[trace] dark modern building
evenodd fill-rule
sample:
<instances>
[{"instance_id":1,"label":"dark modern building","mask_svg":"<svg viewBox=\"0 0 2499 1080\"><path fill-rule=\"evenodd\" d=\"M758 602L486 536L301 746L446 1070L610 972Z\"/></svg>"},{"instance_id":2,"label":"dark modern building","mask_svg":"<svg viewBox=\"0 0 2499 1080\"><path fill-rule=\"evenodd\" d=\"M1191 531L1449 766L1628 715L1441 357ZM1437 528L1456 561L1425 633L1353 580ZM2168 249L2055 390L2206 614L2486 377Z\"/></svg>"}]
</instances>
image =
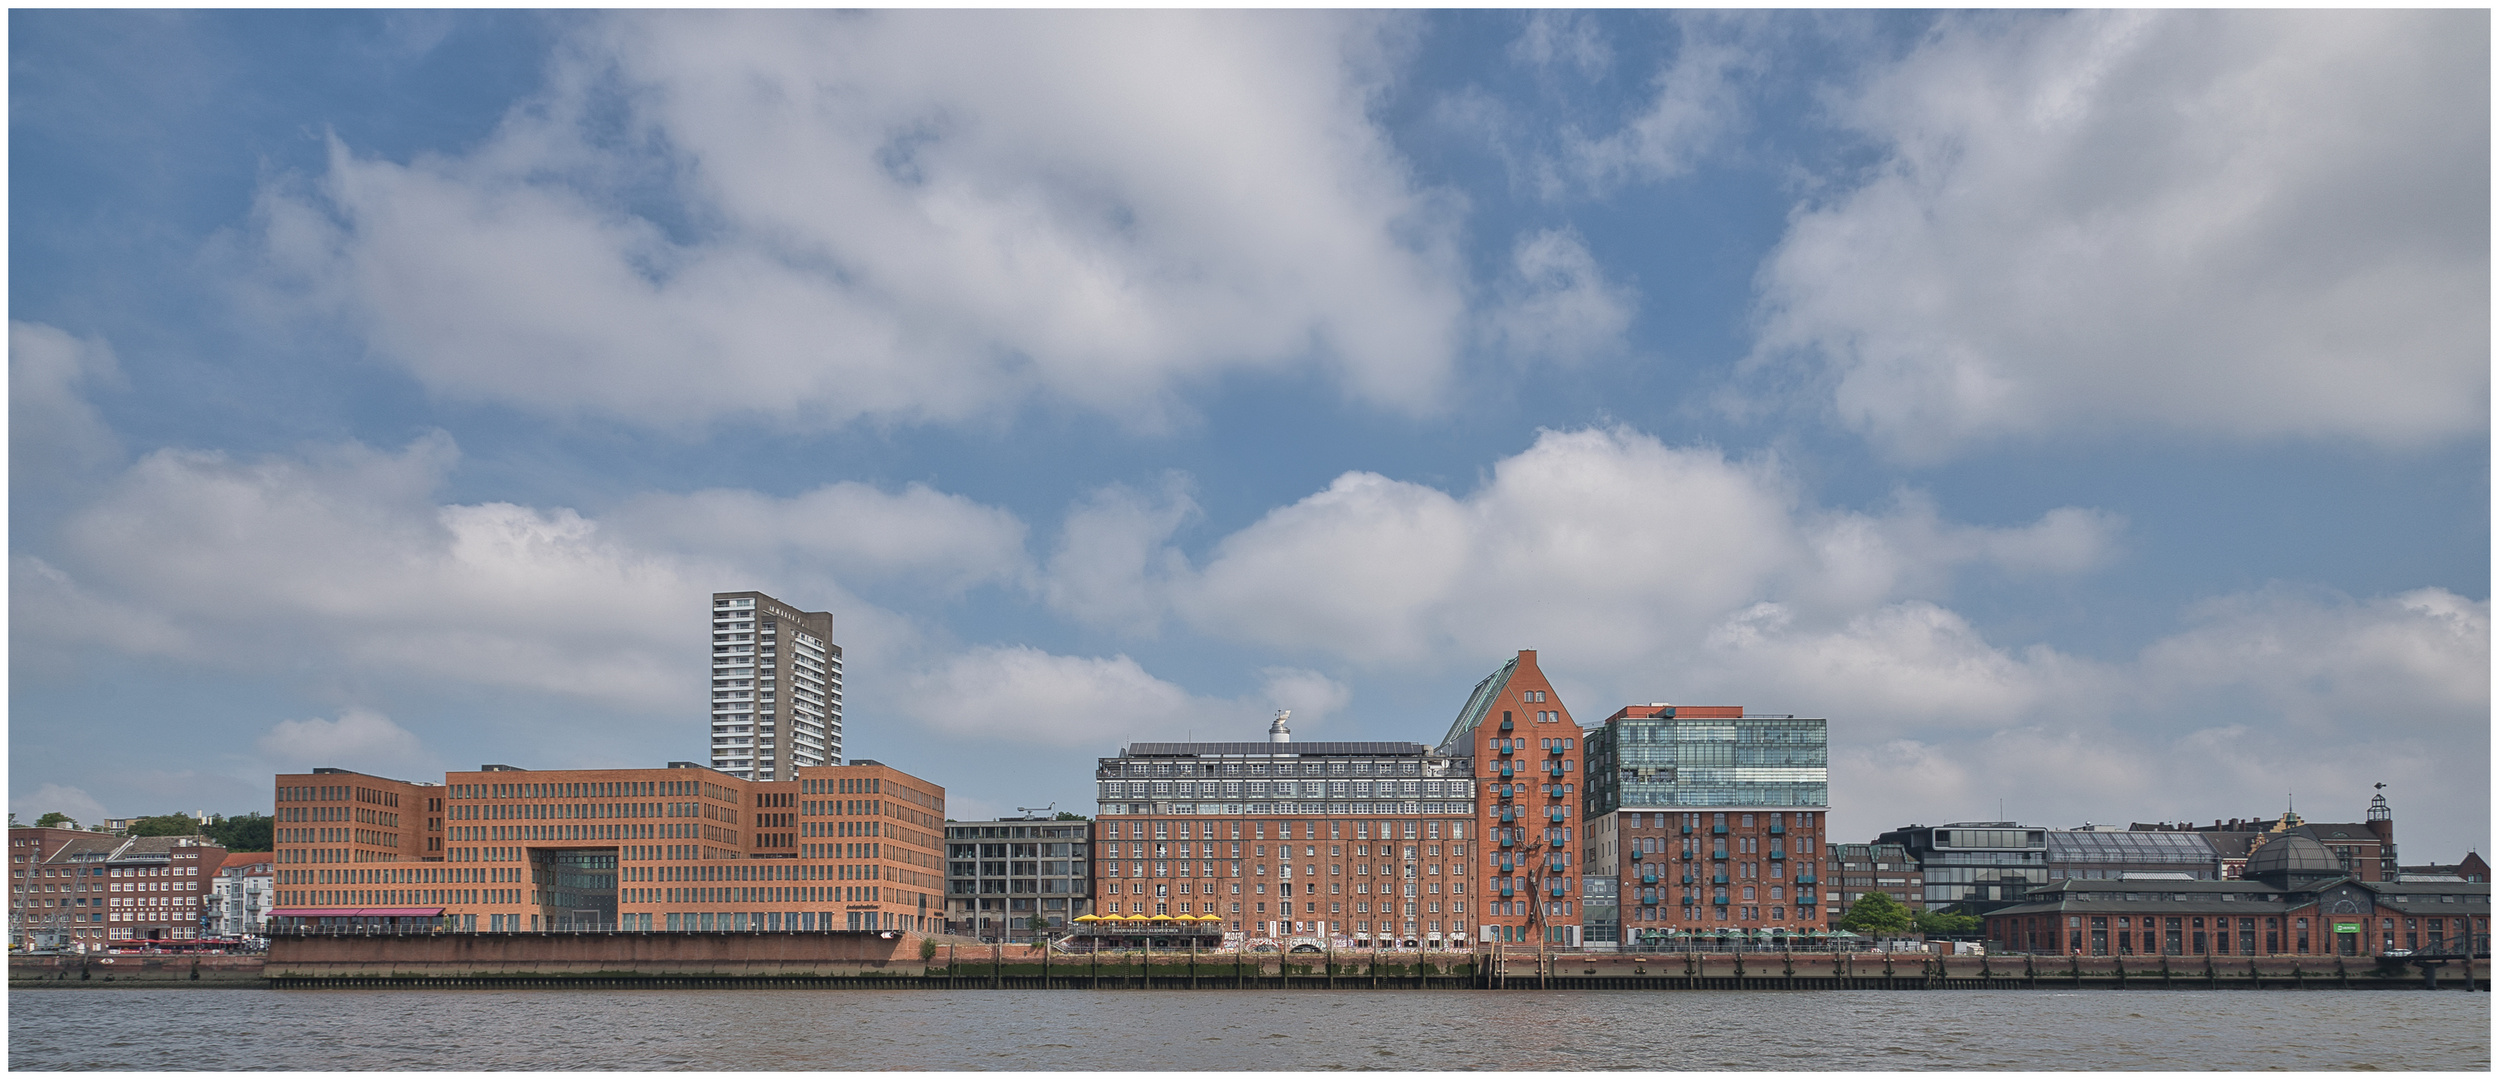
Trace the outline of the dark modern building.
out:
<instances>
[{"instance_id":1,"label":"dark modern building","mask_svg":"<svg viewBox=\"0 0 2499 1080\"><path fill-rule=\"evenodd\" d=\"M1020 817L976 822L948 822L944 828L948 855L946 929L949 933L993 941L1031 939L1031 921L1038 916L1051 933L1064 933L1091 910L1091 822Z\"/></svg>"},{"instance_id":2,"label":"dark modern building","mask_svg":"<svg viewBox=\"0 0 2499 1080\"><path fill-rule=\"evenodd\" d=\"M1871 892L1882 892L1913 912L1926 910L1923 873L1904 847L1897 844L1830 844L1823 862L1826 869L1824 893L1828 923L1836 923L1856 901Z\"/></svg>"},{"instance_id":3,"label":"dark modern building","mask_svg":"<svg viewBox=\"0 0 2499 1080\"><path fill-rule=\"evenodd\" d=\"M2021 900L2030 889L2047 882L2048 829L2009 822L1962 822L1938 826L1914 825L1880 834L1875 843L1901 846L1918 865L1923 877L1926 910L1936 911L1952 908L1975 915Z\"/></svg>"}]
</instances>

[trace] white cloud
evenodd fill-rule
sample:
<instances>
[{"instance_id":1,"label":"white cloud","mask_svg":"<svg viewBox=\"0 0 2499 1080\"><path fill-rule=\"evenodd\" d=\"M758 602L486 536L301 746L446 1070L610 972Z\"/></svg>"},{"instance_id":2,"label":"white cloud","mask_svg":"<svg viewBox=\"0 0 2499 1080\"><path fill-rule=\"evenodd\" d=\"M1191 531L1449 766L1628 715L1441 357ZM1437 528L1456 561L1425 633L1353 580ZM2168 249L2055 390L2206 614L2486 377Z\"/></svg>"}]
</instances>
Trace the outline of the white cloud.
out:
<instances>
[{"instance_id":1,"label":"white cloud","mask_svg":"<svg viewBox=\"0 0 2499 1080\"><path fill-rule=\"evenodd\" d=\"M1736 81L1759 61L1749 48L1701 31L1697 23L1687 20L1685 37L1673 60L1655 74L1647 106L1617 130L1592 138L1569 132L1561 165L1582 183L1600 192L1630 182L1670 179L1691 172L1703 157L1741 125L1745 107Z\"/></svg>"},{"instance_id":2,"label":"white cloud","mask_svg":"<svg viewBox=\"0 0 2499 1080\"><path fill-rule=\"evenodd\" d=\"M102 803L81 788L54 783L45 783L30 791L22 792L12 789L11 806L21 825L32 826L43 814L56 811L68 815L79 826L100 827L106 818L113 816Z\"/></svg>"},{"instance_id":3,"label":"white cloud","mask_svg":"<svg viewBox=\"0 0 2499 1080\"><path fill-rule=\"evenodd\" d=\"M1462 273L1450 248L1455 205L1417 188L1365 109L1386 72L1385 20L1327 13L628 13L587 22L564 47L544 98L521 107L475 152L389 163L335 147L327 174L309 188L272 187L262 195L263 236L277 290L359 326L376 350L446 395L676 427L741 415L804 428L861 420L947 421L987 415L1039 398L1151 426L1169 413L1175 388L1230 372L1321 369L1358 399L1409 409L1435 402L1463 328Z\"/></svg>"},{"instance_id":4,"label":"white cloud","mask_svg":"<svg viewBox=\"0 0 2499 1080\"><path fill-rule=\"evenodd\" d=\"M2486 431L2489 389L2488 48L2486 16L2472 12L2112 12L1944 19L1910 56L1832 101L1834 115L1886 153L1882 163L1829 199L1801 207L1760 275L1763 324L1753 366L1802 363L1841 420L1898 456L1930 460L1990 441L2140 426L2231 438L2322 437L2406 449Z\"/></svg>"},{"instance_id":5,"label":"white cloud","mask_svg":"<svg viewBox=\"0 0 2499 1080\"><path fill-rule=\"evenodd\" d=\"M1512 42L1508 52L1514 62L1537 68L1568 65L1584 78L1596 78L1605 72L1612 60L1612 50L1594 20L1587 13L1551 10L1530 11L1519 37Z\"/></svg>"},{"instance_id":6,"label":"white cloud","mask_svg":"<svg viewBox=\"0 0 2499 1080\"><path fill-rule=\"evenodd\" d=\"M1564 363L1621 352L1639 300L1634 291L1607 281L1601 268L1574 230L1542 230L1520 235L1513 251L1511 276L1503 282L1498 302L1485 313L1485 337L1514 358Z\"/></svg>"},{"instance_id":7,"label":"white cloud","mask_svg":"<svg viewBox=\"0 0 2499 1080\"><path fill-rule=\"evenodd\" d=\"M1201 715L1197 701L1178 686L1153 677L1125 654L1109 658L1060 656L1026 646L974 647L913 676L902 709L923 726L958 736L990 737L1014 743L1056 745L1106 745L1126 737L1163 735Z\"/></svg>"},{"instance_id":8,"label":"white cloud","mask_svg":"<svg viewBox=\"0 0 2499 1080\"><path fill-rule=\"evenodd\" d=\"M1167 545L1175 530L1198 513L1185 476L1168 475L1159 494L1144 493L1123 485L1111 485L1095 492L1067 514L1056 550L1051 556L1040 588L1051 607L1085 624L1151 636L1160 626L1164 593L1176 576L1186 573L1185 560Z\"/></svg>"},{"instance_id":9,"label":"white cloud","mask_svg":"<svg viewBox=\"0 0 2499 1080\"><path fill-rule=\"evenodd\" d=\"M1288 667L1270 667L1260 672L1264 678L1262 689L1263 697L1277 708L1292 710L1291 724L1297 732L1307 733L1322 726L1325 721L1339 713L1352 701L1352 689L1343 683L1318 672Z\"/></svg>"},{"instance_id":10,"label":"white cloud","mask_svg":"<svg viewBox=\"0 0 2499 1080\"><path fill-rule=\"evenodd\" d=\"M569 509L541 510L506 504L438 505L432 496L458 455L450 438L435 433L392 455L349 443L303 458L237 462L222 454L167 449L147 455L62 526L65 577L15 602L19 613L72 635L84 627L94 642L127 649L150 644L194 658L249 665L287 665L307 651L392 670L625 703L674 702L691 709L700 688L664 672L699 644L699 624L687 615L701 610L712 583L728 577L720 566L658 557L615 543L592 521ZM84 594L149 613L142 643L55 607ZM47 568L21 565L19 579L45 578Z\"/></svg>"},{"instance_id":11,"label":"white cloud","mask_svg":"<svg viewBox=\"0 0 2499 1080\"><path fill-rule=\"evenodd\" d=\"M1545 433L1525 452L1499 462L1480 489L1463 496L1359 471L1222 539L1194 573L1171 575L1173 609L1201 632L1288 648L1322 650L1368 664L1411 664L1445 651L1495 657L1526 643L1608 668L1700 645L1710 626L1751 604L1776 596L1815 626L1830 626L1896 598L1943 596L1956 566L1988 563L2025 572L2085 570L2101 561L2121 523L2112 517L2069 508L2017 529L1990 529L1940 522L1931 505L1910 493L1890 515L1807 510L1774 463L1731 461L1714 449L1669 447L1644 434L1618 429Z\"/></svg>"},{"instance_id":12,"label":"white cloud","mask_svg":"<svg viewBox=\"0 0 2499 1080\"><path fill-rule=\"evenodd\" d=\"M956 593L980 584L1015 582L1029 572L1024 549L1025 526L1013 513L913 483L896 495L857 482L838 482L783 499L750 490L712 489L686 494L655 493L638 497L603 518L603 525L643 546L729 559L753 568L816 564L845 579L901 578L924 581Z\"/></svg>"},{"instance_id":13,"label":"white cloud","mask_svg":"<svg viewBox=\"0 0 2499 1080\"><path fill-rule=\"evenodd\" d=\"M421 778L430 772L441 772L441 762L424 748L418 737L380 713L351 707L334 719L313 718L278 721L254 743L259 754L276 767L292 772L317 767L342 767L375 774Z\"/></svg>"},{"instance_id":14,"label":"white cloud","mask_svg":"<svg viewBox=\"0 0 2499 1080\"><path fill-rule=\"evenodd\" d=\"M87 398L92 391L123 385L117 358L108 344L99 338L77 338L54 326L12 320L9 324L9 423L11 482L22 492L35 488L66 488L87 482L96 470L116 465L121 459L121 443Z\"/></svg>"},{"instance_id":15,"label":"white cloud","mask_svg":"<svg viewBox=\"0 0 2499 1080\"><path fill-rule=\"evenodd\" d=\"M2169 693L2182 695L2223 690L2251 696L2298 730L2342 730L2361 717L2376 731L2410 734L2451 731L2457 715L2487 714L2491 682L2490 615L2488 601L2473 601L2434 587L2357 602L2316 597L2277 587L2208 601L2190 610L2191 628L2154 644L2143 656L2147 678Z\"/></svg>"}]
</instances>

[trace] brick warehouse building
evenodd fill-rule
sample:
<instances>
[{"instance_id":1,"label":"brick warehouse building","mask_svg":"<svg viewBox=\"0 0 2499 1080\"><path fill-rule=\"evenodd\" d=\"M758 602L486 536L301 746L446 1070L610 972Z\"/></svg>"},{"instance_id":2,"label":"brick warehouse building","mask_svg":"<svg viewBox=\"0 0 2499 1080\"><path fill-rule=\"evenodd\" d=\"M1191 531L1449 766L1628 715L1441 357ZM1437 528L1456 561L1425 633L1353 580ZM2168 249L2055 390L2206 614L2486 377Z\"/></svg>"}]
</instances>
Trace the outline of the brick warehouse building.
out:
<instances>
[{"instance_id":1,"label":"brick warehouse building","mask_svg":"<svg viewBox=\"0 0 2499 1080\"><path fill-rule=\"evenodd\" d=\"M1544 941L1578 947L1588 898L1583 882L1588 856L1581 845L1589 837L1581 790L1586 786L1584 735L1539 668L1536 650L1523 650L1476 685L1436 751L1454 764L1469 765L1484 797L1476 804L1475 834L1485 838L1475 865L1476 877L1487 884L1474 921L1477 940Z\"/></svg>"},{"instance_id":2,"label":"brick warehouse building","mask_svg":"<svg viewBox=\"0 0 2499 1080\"><path fill-rule=\"evenodd\" d=\"M1676 706L1658 703L1621 708L1588 735L1587 810L1619 895L1620 942L1630 946L1653 946L1688 937L1777 939L1825 930L1820 904L1828 799L1827 720L1746 714L1741 706Z\"/></svg>"},{"instance_id":3,"label":"brick warehouse building","mask_svg":"<svg viewBox=\"0 0 2499 1080\"><path fill-rule=\"evenodd\" d=\"M2203 958L2270 955L2365 957L2401 952L2436 952L2457 948L2488 949L2490 885L2460 881L2396 882L2366 880L2345 870L2340 856L2309 836L2276 838L2252 856L2240 880L2065 880L2031 890L2022 902L1988 913L1984 928L1992 949L2052 955L2179 957Z\"/></svg>"},{"instance_id":4,"label":"brick warehouse building","mask_svg":"<svg viewBox=\"0 0 2499 1080\"><path fill-rule=\"evenodd\" d=\"M931 930L942 916L944 789L874 761L800 768L793 780L753 782L683 761L662 769L528 770L502 765L449 774L441 785L392 780L337 770L279 776L275 924L285 927L352 926L494 932L569 929L685 930Z\"/></svg>"},{"instance_id":5,"label":"brick warehouse building","mask_svg":"<svg viewBox=\"0 0 2499 1080\"><path fill-rule=\"evenodd\" d=\"M1291 742L1286 720L1279 715L1266 742L1132 743L1119 756L1099 759L1093 914L1079 919L1095 935L1208 938L1224 934L1237 940L1342 939L1359 946L1462 947L1481 896L1468 869L1476 824L1468 762L1447 758L1419 744L1390 742Z\"/></svg>"},{"instance_id":6,"label":"brick warehouse building","mask_svg":"<svg viewBox=\"0 0 2499 1080\"><path fill-rule=\"evenodd\" d=\"M47 946L105 947L124 941L193 940L215 934L208 923L217 871L226 859L226 850L198 836L124 837L71 830L13 829L12 841L26 841L18 851L26 860L12 882L11 901L17 939ZM20 832L58 835L19 837Z\"/></svg>"}]
</instances>

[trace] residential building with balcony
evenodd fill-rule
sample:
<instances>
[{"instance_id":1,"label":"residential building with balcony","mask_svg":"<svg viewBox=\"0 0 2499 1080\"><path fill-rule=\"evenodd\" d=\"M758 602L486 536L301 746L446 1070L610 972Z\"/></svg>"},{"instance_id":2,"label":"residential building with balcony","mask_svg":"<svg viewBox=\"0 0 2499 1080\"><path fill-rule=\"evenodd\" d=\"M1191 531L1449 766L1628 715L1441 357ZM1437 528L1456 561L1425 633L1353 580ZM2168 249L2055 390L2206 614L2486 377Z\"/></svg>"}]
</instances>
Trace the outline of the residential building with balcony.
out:
<instances>
[{"instance_id":1,"label":"residential building with balcony","mask_svg":"<svg viewBox=\"0 0 2499 1080\"><path fill-rule=\"evenodd\" d=\"M833 642L830 613L803 612L760 591L713 593L710 613L711 659L710 767L743 780L789 781L800 768L840 764L842 757L843 650Z\"/></svg>"},{"instance_id":2,"label":"residential building with balcony","mask_svg":"<svg viewBox=\"0 0 2499 1080\"><path fill-rule=\"evenodd\" d=\"M1470 870L1483 889L1471 920L1475 940L1581 945L1588 904L1604 904L1611 896L1590 897L1586 887L1589 829L1584 800L1586 737L1539 667L1536 650L1521 650L1475 686L1435 752L1443 760L1471 767L1472 783L1482 796L1474 805L1473 833L1483 838Z\"/></svg>"},{"instance_id":3,"label":"residential building with balcony","mask_svg":"<svg viewBox=\"0 0 2499 1080\"><path fill-rule=\"evenodd\" d=\"M1775 939L1825 930L1822 877L1828 804L1827 720L1782 715L1748 715L1741 706L1680 706L1653 703L1622 708L1587 734L1586 813L1608 853L1590 852L1614 873L1620 926L1612 937L1591 937L1594 946L1657 947L1689 937Z\"/></svg>"},{"instance_id":4,"label":"residential building with balcony","mask_svg":"<svg viewBox=\"0 0 2499 1080\"><path fill-rule=\"evenodd\" d=\"M1881 892L1913 912L1925 911L1924 879L1921 870L1902 845L1892 844L1829 844L1824 860L1823 887L1826 927L1836 925L1851 905L1868 893Z\"/></svg>"},{"instance_id":5,"label":"residential building with balcony","mask_svg":"<svg viewBox=\"0 0 2499 1080\"><path fill-rule=\"evenodd\" d=\"M1923 876L1926 910L1939 911L1956 907L1967 914L1981 914L2019 901L2032 889L2047 882L2048 835L2051 830L2009 822L1962 822L1939 826L1912 825L1880 834L1876 843L1900 845L1918 865Z\"/></svg>"},{"instance_id":6,"label":"residential building with balcony","mask_svg":"<svg viewBox=\"0 0 2499 1080\"><path fill-rule=\"evenodd\" d=\"M1092 912L1092 822L1020 817L974 822L948 822L945 827L948 860L945 932L991 941L1031 939L1033 919L1042 919L1046 933L1065 933L1078 927L1074 920Z\"/></svg>"}]
</instances>

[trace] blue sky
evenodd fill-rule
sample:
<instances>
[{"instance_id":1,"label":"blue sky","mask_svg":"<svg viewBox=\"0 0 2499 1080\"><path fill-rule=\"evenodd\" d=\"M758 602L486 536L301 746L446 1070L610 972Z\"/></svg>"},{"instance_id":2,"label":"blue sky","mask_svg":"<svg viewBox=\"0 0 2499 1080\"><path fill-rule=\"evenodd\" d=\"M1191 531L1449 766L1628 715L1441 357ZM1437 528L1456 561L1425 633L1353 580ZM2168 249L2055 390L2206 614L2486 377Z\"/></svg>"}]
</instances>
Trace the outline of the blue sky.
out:
<instances>
[{"instance_id":1,"label":"blue sky","mask_svg":"<svg viewBox=\"0 0 2499 1080\"><path fill-rule=\"evenodd\" d=\"M416 778L488 760L555 769L703 757L707 593L755 587L834 617L849 659L846 748L946 783L958 817L1089 800L1089 764L1130 738L1248 738L1287 706L1302 737L1437 740L1477 677L1530 647L1583 723L1635 702L1715 703L1831 718L1836 831L1997 816L2056 825L2274 813L2353 818L2385 781L2409 861L2489 849L2489 30L2487 13L916 13L22 12L11 13L11 809L21 815L265 809L271 771L330 764Z\"/></svg>"}]
</instances>

